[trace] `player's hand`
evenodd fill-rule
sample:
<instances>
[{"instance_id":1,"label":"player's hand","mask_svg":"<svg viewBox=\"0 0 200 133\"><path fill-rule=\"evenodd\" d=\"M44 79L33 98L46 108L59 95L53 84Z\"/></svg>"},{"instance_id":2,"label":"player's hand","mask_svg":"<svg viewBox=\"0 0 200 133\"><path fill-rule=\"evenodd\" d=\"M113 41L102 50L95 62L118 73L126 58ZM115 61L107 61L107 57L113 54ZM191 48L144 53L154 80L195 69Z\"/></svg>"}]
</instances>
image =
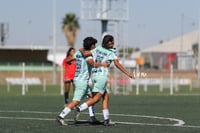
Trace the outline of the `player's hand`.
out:
<instances>
[{"instance_id":1,"label":"player's hand","mask_svg":"<svg viewBox=\"0 0 200 133\"><path fill-rule=\"evenodd\" d=\"M103 67L109 67L110 64L106 62L103 62L101 63Z\"/></svg>"},{"instance_id":2,"label":"player's hand","mask_svg":"<svg viewBox=\"0 0 200 133\"><path fill-rule=\"evenodd\" d=\"M128 76L131 78L135 79L135 77L133 73L129 73Z\"/></svg>"},{"instance_id":3,"label":"player's hand","mask_svg":"<svg viewBox=\"0 0 200 133\"><path fill-rule=\"evenodd\" d=\"M84 48L81 48L78 50L83 51L84 51Z\"/></svg>"},{"instance_id":4,"label":"player's hand","mask_svg":"<svg viewBox=\"0 0 200 133\"><path fill-rule=\"evenodd\" d=\"M84 50L85 49L81 48L78 50L82 53L80 54L83 54Z\"/></svg>"},{"instance_id":5,"label":"player's hand","mask_svg":"<svg viewBox=\"0 0 200 133\"><path fill-rule=\"evenodd\" d=\"M84 54L84 50L85 49L81 48L78 50L80 51L82 55L84 55L83 52Z\"/></svg>"}]
</instances>

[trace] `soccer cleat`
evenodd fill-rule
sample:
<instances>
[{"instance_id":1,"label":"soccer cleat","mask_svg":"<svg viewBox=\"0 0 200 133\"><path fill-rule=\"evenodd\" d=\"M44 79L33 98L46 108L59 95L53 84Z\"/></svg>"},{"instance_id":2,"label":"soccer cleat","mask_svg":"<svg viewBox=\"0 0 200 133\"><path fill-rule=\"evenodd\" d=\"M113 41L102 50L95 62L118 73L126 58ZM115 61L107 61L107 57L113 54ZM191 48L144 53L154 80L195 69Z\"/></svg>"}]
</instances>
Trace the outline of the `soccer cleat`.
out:
<instances>
[{"instance_id":1,"label":"soccer cleat","mask_svg":"<svg viewBox=\"0 0 200 133\"><path fill-rule=\"evenodd\" d=\"M77 122L79 118L80 114L80 110L77 106L74 110L74 122Z\"/></svg>"},{"instance_id":2,"label":"soccer cleat","mask_svg":"<svg viewBox=\"0 0 200 133\"><path fill-rule=\"evenodd\" d=\"M56 120L61 126L66 126L67 125L64 120L64 119L59 116L58 117L57 115Z\"/></svg>"},{"instance_id":3,"label":"soccer cleat","mask_svg":"<svg viewBox=\"0 0 200 133\"><path fill-rule=\"evenodd\" d=\"M104 120L104 126L114 126L116 124L109 119L105 119L107 120Z\"/></svg>"},{"instance_id":4,"label":"soccer cleat","mask_svg":"<svg viewBox=\"0 0 200 133\"><path fill-rule=\"evenodd\" d=\"M91 116L89 121L90 123L91 124L95 124L93 125L98 124L103 124L98 120L97 120L95 116Z\"/></svg>"}]
</instances>

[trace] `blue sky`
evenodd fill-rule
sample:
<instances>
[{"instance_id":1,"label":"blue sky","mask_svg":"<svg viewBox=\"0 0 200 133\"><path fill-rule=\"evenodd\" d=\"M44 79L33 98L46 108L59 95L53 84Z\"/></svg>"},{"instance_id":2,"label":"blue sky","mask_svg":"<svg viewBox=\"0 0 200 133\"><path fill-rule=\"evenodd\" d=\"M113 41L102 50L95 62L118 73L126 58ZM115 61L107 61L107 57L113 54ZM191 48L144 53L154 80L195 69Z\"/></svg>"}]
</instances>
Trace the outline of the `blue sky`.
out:
<instances>
[{"instance_id":1,"label":"blue sky","mask_svg":"<svg viewBox=\"0 0 200 133\"><path fill-rule=\"evenodd\" d=\"M194 30L198 30L198 24L200 4L200 0L129 0L129 16L127 36L127 42L130 47L138 47L144 49L151 46L157 44L161 40L165 41L181 35L181 29L185 33L190 32ZM9 37L5 45L40 45L51 46L52 44L51 35L52 37L52 0L0 0L0 22L4 22L9 23ZM80 16L80 0L57 0L57 20L56 18L57 26L57 45L64 46L66 45L65 37L61 30L61 25L62 19L66 13L72 12L76 13L79 18ZM76 43L76 47L81 47L82 39L87 36L95 36L99 41L101 31L96 28L101 26L99 22L91 22L84 20L79 20L81 27ZM184 20L181 19L182 14L184 14ZM183 28L181 28L181 23L183 24Z\"/></svg>"}]
</instances>

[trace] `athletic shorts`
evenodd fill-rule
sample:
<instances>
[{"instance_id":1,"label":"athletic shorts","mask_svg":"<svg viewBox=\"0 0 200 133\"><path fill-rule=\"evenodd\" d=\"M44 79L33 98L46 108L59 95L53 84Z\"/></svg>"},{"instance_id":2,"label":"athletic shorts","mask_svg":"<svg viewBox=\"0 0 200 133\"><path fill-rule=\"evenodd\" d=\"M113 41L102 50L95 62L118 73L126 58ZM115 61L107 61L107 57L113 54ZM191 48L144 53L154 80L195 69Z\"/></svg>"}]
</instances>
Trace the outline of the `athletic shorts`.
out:
<instances>
[{"instance_id":1,"label":"athletic shorts","mask_svg":"<svg viewBox=\"0 0 200 133\"><path fill-rule=\"evenodd\" d=\"M65 78L64 83L73 83L73 79L66 79Z\"/></svg>"},{"instance_id":2,"label":"athletic shorts","mask_svg":"<svg viewBox=\"0 0 200 133\"><path fill-rule=\"evenodd\" d=\"M107 90L106 89L108 78L107 76L102 76L98 75L100 76L94 76L93 74L92 79L93 84L93 88L92 92L100 92L101 94L105 94L103 93Z\"/></svg>"},{"instance_id":3,"label":"athletic shorts","mask_svg":"<svg viewBox=\"0 0 200 133\"><path fill-rule=\"evenodd\" d=\"M88 86L88 82L86 81L74 81L75 87L75 89L73 99L75 101L81 101L85 96L86 98L87 94L91 94L92 93L92 89Z\"/></svg>"}]
</instances>

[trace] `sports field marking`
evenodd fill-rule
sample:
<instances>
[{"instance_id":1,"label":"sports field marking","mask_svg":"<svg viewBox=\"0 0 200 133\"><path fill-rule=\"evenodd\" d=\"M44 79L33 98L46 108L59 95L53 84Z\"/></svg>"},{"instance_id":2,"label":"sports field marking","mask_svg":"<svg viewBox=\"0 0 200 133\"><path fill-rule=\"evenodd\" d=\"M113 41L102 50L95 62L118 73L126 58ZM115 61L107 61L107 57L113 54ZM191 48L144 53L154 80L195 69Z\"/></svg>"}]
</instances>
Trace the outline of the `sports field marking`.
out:
<instances>
[{"instance_id":1,"label":"sports field marking","mask_svg":"<svg viewBox=\"0 0 200 133\"><path fill-rule=\"evenodd\" d=\"M50 121L54 120L55 122L55 119L49 118L39 118L25 117L0 117L0 119L10 119L23 120L35 120L46 121Z\"/></svg>"},{"instance_id":2,"label":"sports field marking","mask_svg":"<svg viewBox=\"0 0 200 133\"><path fill-rule=\"evenodd\" d=\"M182 120L177 119L173 118L160 117L156 116L151 116L141 115L137 115L123 114L112 114L110 115L117 116L121 116L125 117L123 116L132 117L137 117L148 118L157 119L164 120L168 120L177 122L178 123L172 125L176 126L180 126L185 124L186 123Z\"/></svg>"},{"instance_id":3,"label":"sports field marking","mask_svg":"<svg viewBox=\"0 0 200 133\"><path fill-rule=\"evenodd\" d=\"M163 117L154 116L138 115L122 114L110 114L111 116L115 116L130 117L135 117L146 118L157 119L164 120L175 121L176 123L172 125L177 126L181 126L185 124L186 123L182 120L177 119L173 118L169 118ZM57 114L59 113L53 112L48 112L32 111L22 111L24 110L20 111L1 111L0 109L0 113L1 112L18 113L16 112L21 113L26 113L41 114ZM102 115L102 113L95 113L98 115ZM84 112L81 114L87 114L89 113L84 113ZM163 123L162 125L164 125Z\"/></svg>"},{"instance_id":4,"label":"sports field marking","mask_svg":"<svg viewBox=\"0 0 200 133\"><path fill-rule=\"evenodd\" d=\"M128 122L124 122L112 121L117 124L132 125L148 126L156 126L167 127L165 126L170 127L175 127L175 125L167 124L160 124L144 123L140 123ZM0 117L0 119L7 119L14 120L12 119L21 120L32 120L47 121L55 121L55 119L49 118L40 118L24 117ZM189 128L199 128L200 130L200 126L184 125L180 126L176 126L176 127ZM81 121L85 121L87 120L83 120Z\"/></svg>"},{"instance_id":5,"label":"sports field marking","mask_svg":"<svg viewBox=\"0 0 200 133\"><path fill-rule=\"evenodd\" d=\"M109 114L114 116L131 117L137 117L148 118L166 120L175 121L178 123L174 124L163 124L147 123L138 123L130 122L126 122L112 121L115 122L117 124L133 125L150 126L163 126L163 127L165 126L172 127L195 128L200 128L200 126L184 125L186 123L182 120L181 120L173 118L169 118L154 116L138 115L121 114ZM27 120L32 120L49 121L55 121L55 119L49 118L40 118L24 117L8 117L0 116L0 119L10 119ZM48 112L32 111L6 111L0 110L0 112L15 113L24 113L41 114L58 114L58 112ZM95 114L102 115L102 113L101 113L97 113ZM84 114L88 114L86 113L81 113Z\"/></svg>"}]
</instances>

